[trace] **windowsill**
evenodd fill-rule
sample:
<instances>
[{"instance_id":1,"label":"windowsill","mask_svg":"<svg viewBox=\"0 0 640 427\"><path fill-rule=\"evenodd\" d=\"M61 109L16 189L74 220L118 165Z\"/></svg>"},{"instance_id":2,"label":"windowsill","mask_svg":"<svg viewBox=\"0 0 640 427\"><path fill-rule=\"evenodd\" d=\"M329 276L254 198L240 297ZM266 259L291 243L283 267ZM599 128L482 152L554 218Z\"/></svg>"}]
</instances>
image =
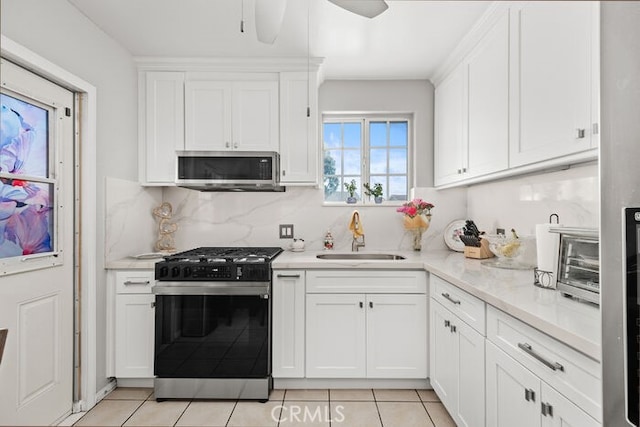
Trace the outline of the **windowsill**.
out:
<instances>
[{"instance_id":1,"label":"windowsill","mask_svg":"<svg viewBox=\"0 0 640 427\"><path fill-rule=\"evenodd\" d=\"M337 202L323 202L322 205L324 207L398 207L402 206L407 202L399 201L385 201L380 204L376 204L373 202L367 202L359 201L355 203Z\"/></svg>"}]
</instances>

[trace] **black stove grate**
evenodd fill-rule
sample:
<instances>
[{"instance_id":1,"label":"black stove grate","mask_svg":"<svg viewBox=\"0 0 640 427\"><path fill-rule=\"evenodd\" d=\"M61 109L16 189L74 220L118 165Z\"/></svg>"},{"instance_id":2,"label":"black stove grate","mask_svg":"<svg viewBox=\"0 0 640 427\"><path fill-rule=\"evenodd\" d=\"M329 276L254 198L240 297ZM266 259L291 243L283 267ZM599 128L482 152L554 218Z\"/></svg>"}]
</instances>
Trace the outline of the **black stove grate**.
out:
<instances>
[{"instance_id":1,"label":"black stove grate","mask_svg":"<svg viewBox=\"0 0 640 427\"><path fill-rule=\"evenodd\" d=\"M269 262L283 251L281 247L201 247L163 257L167 261L194 261L196 260L204 262L223 262L227 260L239 262Z\"/></svg>"}]
</instances>

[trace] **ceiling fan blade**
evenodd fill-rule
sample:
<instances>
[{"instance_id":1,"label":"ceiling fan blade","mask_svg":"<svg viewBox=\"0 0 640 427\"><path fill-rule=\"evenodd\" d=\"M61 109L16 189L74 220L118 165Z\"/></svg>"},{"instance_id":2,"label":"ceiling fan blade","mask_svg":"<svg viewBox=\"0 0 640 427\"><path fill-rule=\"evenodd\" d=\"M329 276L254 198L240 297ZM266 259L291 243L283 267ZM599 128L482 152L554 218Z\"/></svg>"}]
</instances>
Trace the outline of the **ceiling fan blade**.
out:
<instances>
[{"instance_id":1,"label":"ceiling fan blade","mask_svg":"<svg viewBox=\"0 0 640 427\"><path fill-rule=\"evenodd\" d=\"M287 3L287 0L255 0L255 20L257 39L261 42L268 44L273 44L279 33L281 28Z\"/></svg>"},{"instance_id":2,"label":"ceiling fan blade","mask_svg":"<svg viewBox=\"0 0 640 427\"><path fill-rule=\"evenodd\" d=\"M389 8L387 4L384 0L327 0L332 3L346 10L364 17L373 18L377 16Z\"/></svg>"}]
</instances>

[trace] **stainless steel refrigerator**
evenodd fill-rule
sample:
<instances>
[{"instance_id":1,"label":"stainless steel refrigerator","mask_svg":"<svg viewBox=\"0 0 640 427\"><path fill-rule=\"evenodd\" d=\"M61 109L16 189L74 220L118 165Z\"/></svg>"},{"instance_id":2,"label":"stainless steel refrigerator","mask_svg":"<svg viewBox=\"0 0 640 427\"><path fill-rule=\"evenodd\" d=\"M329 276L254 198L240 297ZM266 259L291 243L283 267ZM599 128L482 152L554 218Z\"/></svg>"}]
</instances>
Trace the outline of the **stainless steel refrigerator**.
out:
<instances>
[{"instance_id":1,"label":"stainless steel refrigerator","mask_svg":"<svg viewBox=\"0 0 640 427\"><path fill-rule=\"evenodd\" d=\"M640 403L638 399L638 346L640 338L638 312L638 293L639 287L638 260L640 253L640 176L640 1L612 2L601 2L600 74L601 86L601 130L600 153L601 219L600 230L602 342L603 404L603 425L608 427L627 426L638 426L638 415Z\"/></svg>"}]
</instances>

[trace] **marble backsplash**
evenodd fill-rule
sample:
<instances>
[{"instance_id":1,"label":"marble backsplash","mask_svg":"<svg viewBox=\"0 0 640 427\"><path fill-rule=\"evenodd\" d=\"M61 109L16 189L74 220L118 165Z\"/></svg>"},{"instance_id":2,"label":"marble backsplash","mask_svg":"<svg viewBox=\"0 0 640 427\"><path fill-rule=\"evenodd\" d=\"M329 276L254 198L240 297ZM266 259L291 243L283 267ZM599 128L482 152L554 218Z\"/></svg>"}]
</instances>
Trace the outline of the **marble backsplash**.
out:
<instances>
[{"instance_id":1,"label":"marble backsplash","mask_svg":"<svg viewBox=\"0 0 640 427\"><path fill-rule=\"evenodd\" d=\"M157 238L157 224L151 211L162 203L162 187L142 187L136 182L109 177L105 181L105 204L106 208L105 241L105 262L117 260L133 255L152 252Z\"/></svg>"},{"instance_id":2,"label":"marble backsplash","mask_svg":"<svg viewBox=\"0 0 640 427\"><path fill-rule=\"evenodd\" d=\"M397 206L355 206L351 205L323 206L321 189L290 186L284 193L258 193L202 192L172 187L140 187L138 183L111 178L106 179L106 244L105 257L107 261L152 251L157 235L157 224L151 211L165 201L173 205L173 219L178 228L174 236L177 250L185 250L200 246L274 246L289 247L291 239L278 239L278 224L294 224L294 237L304 239L308 250L321 250L323 238L327 230L331 230L337 251L349 251L351 247L351 235L348 229L349 219L355 207L360 213L366 237L366 250L411 250L411 238L402 225L402 215L396 212ZM524 235L534 234L535 224L547 222L550 214L557 213L563 225L597 227L599 222L599 186L597 165L589 164L560 171L529 175L463 188L440 190L429 188L417 188L413 190L414 197L420 197L434 204L432 223L423 238L423 251L445 249L442 232L452 220L472 218L481 230L493 231L498 227L507 229L514 228Z\"/></svg>"}]
</instances>

